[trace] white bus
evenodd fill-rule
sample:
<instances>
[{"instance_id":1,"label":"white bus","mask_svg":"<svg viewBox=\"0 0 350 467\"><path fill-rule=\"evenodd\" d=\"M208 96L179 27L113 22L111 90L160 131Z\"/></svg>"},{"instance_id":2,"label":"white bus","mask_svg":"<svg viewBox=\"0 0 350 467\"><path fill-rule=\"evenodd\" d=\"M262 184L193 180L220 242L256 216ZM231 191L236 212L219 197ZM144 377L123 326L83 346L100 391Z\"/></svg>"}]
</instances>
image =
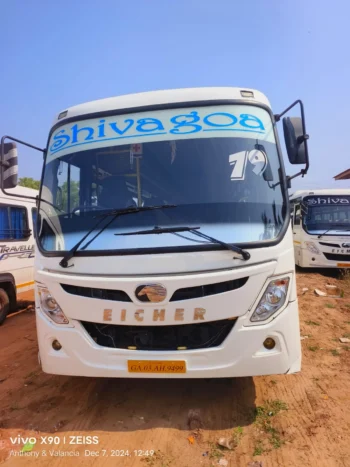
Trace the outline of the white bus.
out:
<instances>
[{"instance_id":1,"label":"white bus","mask_svg":"<svg viewBox=\"0 0 350 467\"><path fill-rule=\"evenodd\" d=\"M292 177L306 173L308 168L307 139L302 101L297 101L279 115L274 115L266 97L258 91L236 88L198 88L151 92L104 99L68 108L57 115L49 134L44 156L42 180L38 204L35 269L36 291L36 317L40 359L43 371L54 374L100 377L208 378L294 373L301 369L301 353L292 233L289 215L288 187ZM300 106L302 118L282 118L288 157L291 163L305 166L297 175L286 177L275 123L296 104ZM7 172L12 167L5 144L26 143L10 137L2 137L2 160ZM15 185L16 177L2 175L2 188Z\"/></svg>"},{"instance_id":2,"label":"white bus","mask_svg":"<svg viewBox=\"0 0 350 467\"><path fill-rule=\"evenodd\" d=\"M7 314L16 309L16 301L17 293L28 291L34 288L34 245L33 222L36 217L36 208L34 199L26 199L24 200L17 196L29 196L34 197L38 195L38 191L19 186L8 191L9 194L0 193L0 325L4 322Z\"/></svg>"},{"instance_id":3,"label":"white bus","mask_svg":"<svg viewBox=\"0 0 350 467\"><path fill-rule=\"evenodd\" d=\"M350 189L326 189L322 190L312 190L296 191L290 198L295 256L295 263L301 267L334 268L350 268Z\"/></svg>"}]
</instances>

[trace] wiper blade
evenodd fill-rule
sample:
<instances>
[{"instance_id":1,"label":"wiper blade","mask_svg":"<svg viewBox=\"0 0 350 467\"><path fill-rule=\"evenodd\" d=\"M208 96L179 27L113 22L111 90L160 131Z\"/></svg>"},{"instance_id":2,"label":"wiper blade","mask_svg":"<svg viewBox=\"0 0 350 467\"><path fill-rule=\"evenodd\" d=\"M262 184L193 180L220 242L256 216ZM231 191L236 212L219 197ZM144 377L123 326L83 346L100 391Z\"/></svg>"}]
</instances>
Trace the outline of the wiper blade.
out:
<instances>
[{"instance_id":1,"label":"wiper blade","mask_svg":"<svg viewBox=\"0 0 350 467\"><path fill-rule=\"evenodd\" d=\"M175 233L189 231L195 231L201 228L199 227L180 227L164 228L156 227L153 229L144 230L133 232L121 233L117 233L113 235L120 236L126 236L139 235L156 234L171 233Z\"/></svg>"},{"instance_id":2,"label":"wiper blade","mask_svg":"<svg viewBox=\"0 0 350 467\"><path fill-rule=\"evenodd\" d=\"M59 264L61 267L65 268L69 267L68 264L69 260L74 256L76 252L82 244L95 229L108 217L113 216L111 220L104 225L89 242L86 243L82 249L86 249L114 220L118 217L124 215L153 210L166 208L177 207L176 205L160 205L158 206L132 207L124 209L115 210L115 209L110 210L99 216L94 216L99 218L98 222L75 244L70 251L67 252L62 259Z\"/></svg>"},{"instance_id":3,"label":"wiper blade","mask_svg":"<svg viewBox=\"0 0 350 467\"><path fill-rule=\"evenodd\" d=\"M157 226L153 229L145 230L133 232L121 233L119 234L117 233L113 235L120 236L140 235L155 234L172 233L176 234L176 233L188 231L197 236L221 245L227 249L232 251L238 254L245 260L250 259L250 253L235 245L232 245L222 241L198 231L201 227L178 227L162 228Z\"/></svg>"},{"instance_id":4,"label":"wiper blade","mask_svg":"<svg viewBox=\"0 0 350 467\"><path fill-rule=\"evenodd\" d=\"M169 204L165 205L158 205L150 206L136 207L131 207L123 209L113 210L108 211L108 212L96 217L102 217L118 215L123 215L132 213L149 211L163 209L177 207L177 205Z\"/></svg>"},{"instance_id":5,"label":"wiper blade","mask_svg":"<svg viewBox=\"0 0 350 467\"><path fill-rule=\"evenodd\" d=\"M327 233L332 230L339 231L350 231L350 229L346 228L344 229L340 229L334 226L332 226L332 227L328 229L324 232L321 234L319 234L317 238L319 239Z\"/></svg>"}]
</instances>

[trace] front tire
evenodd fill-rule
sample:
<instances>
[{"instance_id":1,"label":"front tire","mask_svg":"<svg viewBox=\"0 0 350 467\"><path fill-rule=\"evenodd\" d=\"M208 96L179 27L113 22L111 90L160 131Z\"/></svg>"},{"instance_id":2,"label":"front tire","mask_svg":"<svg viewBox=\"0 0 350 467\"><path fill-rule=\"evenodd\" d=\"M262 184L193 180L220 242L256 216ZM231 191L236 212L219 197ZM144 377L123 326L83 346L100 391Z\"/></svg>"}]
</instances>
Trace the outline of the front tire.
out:
<instances>
[{"instance_id":1,"label":"front tire","mask_svg":"<svg viewBox=\"0 0 350 467\"><path fill-rule=\"evenodd\" d=\"M9 297L5 290L0 288L0 325L3 324L10 309L10 302Z\"/></svg>"}]
</instances>

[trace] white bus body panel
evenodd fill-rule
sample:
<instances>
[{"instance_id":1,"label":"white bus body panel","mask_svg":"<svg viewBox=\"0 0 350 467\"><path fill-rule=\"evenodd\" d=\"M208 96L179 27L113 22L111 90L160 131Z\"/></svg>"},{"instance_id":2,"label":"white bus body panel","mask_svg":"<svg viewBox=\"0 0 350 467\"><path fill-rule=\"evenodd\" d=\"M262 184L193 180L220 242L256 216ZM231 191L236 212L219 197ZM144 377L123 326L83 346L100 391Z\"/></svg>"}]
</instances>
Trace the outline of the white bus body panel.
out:
<instances>
[{"instance_id":1,"label":"white bus body panel","mask_svg":"<svg viewBox=\"0 0 350 467\"><path fill-rule=\"evenodd\" d=\"M91 273L91 257L74 257L74 274L61 269L58 264L60 258L45 258L39 253L36 258L36 281L50 290L69 320L68 325L57 325L41 312L38 293L36 310L40 357L43 371L54 374L102 377L176 378L232 377L292 373L299 371L301 364L301 352L291 228L277 246L252 250L250 261L233 260L231 251L221 251L139 256L98 256L93 259L94 268ZM172 325L194 323L193 310L199 307L205 310L205 322L237 317L233 328L222 344L217 347L182 351L142 351L112 348L97 345L84 328L80 321L103 323L103 309L112 310L110 324L141 325L135 319L135 311L143 308L144 325ZM150 281L164 285L168 291L168 298L178 288L215 283L249 276L248 281L241 288L220 294L177 302L164 302L160 304L138 302L135 296L135 287ZM290 286L285 306L263 324L250 322L250 318L271 276L290 277ZM167 374L129 373L127 361L134 360L185 360L187 369L186 374ZM128 303L83 297L66 293L60 284L121 290L126 291L133 301ZM165 309L165 321L152 321L154 309ZM273 350L264 349L263 342L269 336L277 342ZM176 308L184 309L184 321L175 321L174 313ZM62 349L58 352L52 348L52 342L56 339L61 343ZM121 309L126 309L126 321L121 323Z\"/></svg>"}]
</instances>

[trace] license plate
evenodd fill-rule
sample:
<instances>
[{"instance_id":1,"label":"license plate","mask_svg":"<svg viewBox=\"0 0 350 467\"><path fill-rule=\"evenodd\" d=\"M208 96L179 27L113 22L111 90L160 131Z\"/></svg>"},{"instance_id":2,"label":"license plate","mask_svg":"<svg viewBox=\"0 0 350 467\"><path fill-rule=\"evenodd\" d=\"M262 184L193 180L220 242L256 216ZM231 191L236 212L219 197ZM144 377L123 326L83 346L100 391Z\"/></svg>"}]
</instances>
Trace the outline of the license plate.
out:
<instances>
[{"instance_id":1,"label":"license plate","mask_svg":"<svg viewBox=\"0 0 350 467\"><path fill-rule=\"evenodd\" d=\"M337 263L337 267L340 268L350 268L350 263Z\"/></svg>"},{"instance_id":2,"label":"license plate","mask_svg":"<svg viewBox=\"0 0 350 467\"><path fill-rule=\"evenodd\" d=\"M134 373L186 373L186 361L164 361L132 360L128 360L128 371Z\"/></svg>"}]
</instances>

